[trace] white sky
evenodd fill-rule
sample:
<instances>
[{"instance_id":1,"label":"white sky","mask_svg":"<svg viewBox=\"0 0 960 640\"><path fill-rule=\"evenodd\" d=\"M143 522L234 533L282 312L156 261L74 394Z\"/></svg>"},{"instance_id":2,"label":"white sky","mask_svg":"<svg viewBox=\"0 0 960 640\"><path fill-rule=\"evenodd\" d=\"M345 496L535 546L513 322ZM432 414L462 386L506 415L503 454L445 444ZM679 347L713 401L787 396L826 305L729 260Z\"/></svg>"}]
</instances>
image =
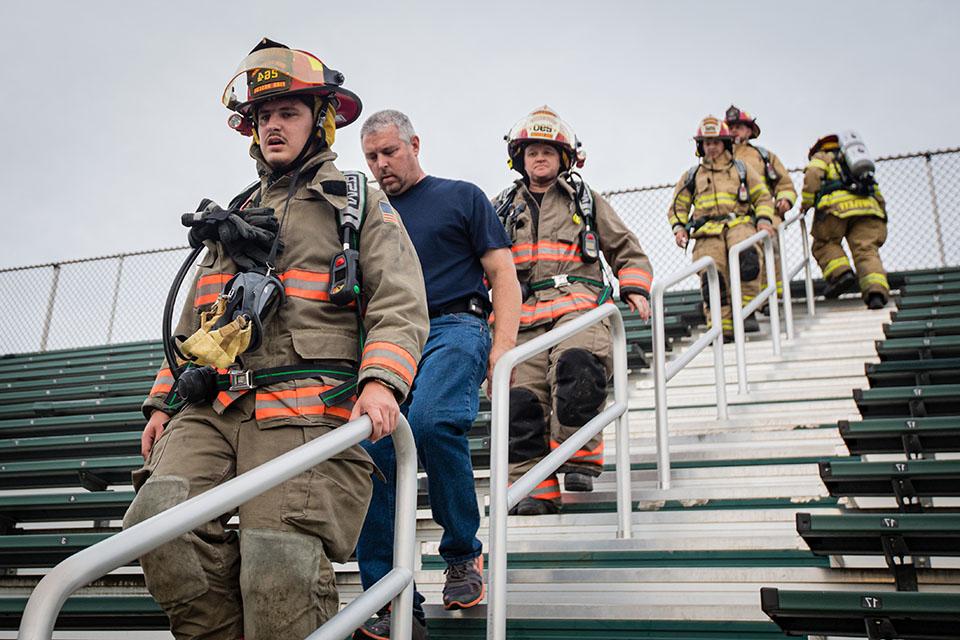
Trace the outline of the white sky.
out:
<instances>
[{"instance_id":1,"label":"white sky","mask_svg":"<svg viewBox=\"0 0 960 640\"><path fill-rule=\"evenodd\" d=\"M789 168L804 163L807 149L819 135L840 128L858 128L875 155L960 145L957 125L960 3L950 1L872 2L680 1L404 2L207 2L172 0L156 3L36 0L29 3L4 2L0 28L0 52L6 61L0 92L0 115L6 147L0 177L7 226L0 267L185 244L178 216L209 196L222 204L256 177L245 139L228 128L220 94L238 63L263 35L314 54L346 75L346 85L363 98L365 115L386 107L408 112L422 139L422 164L429 174L472 180L493 195L514 178L505 165L504 132L530 109L546 102L571 123L589 152L584 178L599 190L672 182L694 161L691 137L701 116L721 113L732 102L756 114L764 132L759 142L780 154ZM356 123L337 134L338 167L364 169Z\"/></svg>"}]
</instances>

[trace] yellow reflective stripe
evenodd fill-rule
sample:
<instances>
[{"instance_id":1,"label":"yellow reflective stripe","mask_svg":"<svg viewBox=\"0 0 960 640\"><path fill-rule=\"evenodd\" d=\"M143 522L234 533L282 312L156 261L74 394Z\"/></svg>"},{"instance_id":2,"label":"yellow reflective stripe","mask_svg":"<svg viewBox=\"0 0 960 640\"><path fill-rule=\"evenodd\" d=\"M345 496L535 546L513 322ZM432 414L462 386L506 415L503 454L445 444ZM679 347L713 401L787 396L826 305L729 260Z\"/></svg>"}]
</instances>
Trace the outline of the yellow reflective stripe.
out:
<instances>
[{"instance_id":1,"label":"yellow reflective stripe","mask_svg":"<svg viewBox=\"0 0 960 640\"><path fill-rule=\"evenodd\" d=\"M802 191L802 205L805 207L813 206L815 198L815 194L807 191Z\"/></svg>"},{"instance_id":2,"label":"yellow reflective stripe","mask_svg":"<svg viewBox=\"0 0 960 640\"><path fill-rule=\"evenodd\" d=\"M689 205L691 201L691 197L685 190L676 197L676 201L681 204Z\"/></svg>"},{"instance_id":3,"label":"yellow reflective stripe","mask_svg":"<svg viewBox=\"0 0 960 640\"><path fill-rule=\"evenodd\" d=\"M769 205L760 205L756 207L756 213L757 217L764 217L762 216L770 217L772 220L773 214L773 207Z\"/></svg>"},{"instance_id":4,"label":"yellow reflective stripe","mask_svg":"<svg viewBox=\"0 0 960 640\"><path fill-rule=\"evenodd\" d=\"M776 197L778 201L782 199L786 200L792 205L795 203L796 193L792 191L787 191L785 190L777 192ZM811 197L812 200L812 194Z\"/></svg>"},{"instance_id":5,"label":"yellow reflective stripe","mask_svg":"<svg viewBox=\"0 0 960 640\"><path fill-rule=\"evenodd\" d=\"M731 204L735 205L737 202L737 195L723 192L719 192L716 194L711 194L698 197L695 201L695 208L707 208L719 205L720 204Z\"/></svg>"},{"instance_id":6,"label":"yellow reflective stripe","mask_svg":"<svg viewBox=\"0 0 960 640\"><path fill-rule=\"evenodd\" d=\"M749 195L754 196L760 193L770 193L766 186L762 183L759 183L749 190Z\"/></svg>"},{"instance_id":7,"label":"yellow reflective stripe","mask_svg":"<svg viewBox=\"0 0 960 640\"><path fill-rule=\"evenodd\" d=\"M776 285L776 289L778 296L783 294L783 286L782 281L777 281Z\"/></svg>"},{"instance_id":8,"label":"yellow reflective stripe","mask_svg":"<svg viewBox=\"0 0 960 640\"><path fill-rule=\"evenodd\" d=\"M826 162L818 158L814 158L816 159L811 160L807 168L817 168L827 172L828 166Z\"/></svg>"},{"instance_id":9,"label":"yellow reflective stripe","mask_svg":"<svg viewBox=\"0 0 960 640\"><path fill-rule=\"evenodd\" d=\"M749 216L739 216L726 223L728 227L733 227L745 223L752 223L753 219Z\"/></svg>"},{"instance_id":10,"label":"yellow reflective stripe","mask_svg":"<svg viewBox=\"0 0 960 640\"><path fill-rule=\"evenodd\" d=\"M878 285L882 287L886 290L889 290L889 286L888 281L885 275L881 273L870 273L860 278L859 283L861 291L864 291L873 285Z\"/></svg>"},{"instance_id":11,"label":"yellow reflective stripe","mask_svg":"<svg viewBox=\"0 0 960 640\"><path fill-rule=\"evenodd\" d=\"M842 267L850 267L849 259L846 256L838 258L829 261L826 267L822 270L824 278L829 278L836 270Z\"/></svg>"}]
</instances>

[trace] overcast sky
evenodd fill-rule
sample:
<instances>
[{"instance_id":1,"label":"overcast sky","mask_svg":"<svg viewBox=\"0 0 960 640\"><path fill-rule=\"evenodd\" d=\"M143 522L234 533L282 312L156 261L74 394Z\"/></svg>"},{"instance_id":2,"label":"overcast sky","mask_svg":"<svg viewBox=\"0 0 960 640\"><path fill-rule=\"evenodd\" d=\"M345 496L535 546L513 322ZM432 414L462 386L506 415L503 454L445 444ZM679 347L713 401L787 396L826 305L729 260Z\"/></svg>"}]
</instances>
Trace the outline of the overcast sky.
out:
<instances>
[{"instance_id":1,"label":"overcast sky","mask_svg":"<svg viewBox=\"0 0 960 640\"><path fill-rule=\"evenodd\" d=\"M311 52L346 75L346 85L362 97L365 115L386 107L408 112L422 139L421 163L429 174L472 180L493 195L514 178L505 163L504 132L532 108L547 102L573 126L589 154L583 177L599 190L672 182L695 160L690 138L703 114L720 114L732 102L756 114L764 132L760 140L793 167L805 162L807 148L819 135L841 128L858 128L875 155L960 145L957 123L960 2L784 2L733 0L722 2L559 1L529 2L293 2L271 1L34 2L5 4L0 27L0 49L5 60L0 107L6 145L0 180L8 229L0 262L2 267L185 244L178 217L208 196L224 204L256 176L247 151L249 141L228 128L220 94L239 62L263 35ZM339 131L334 147L340 168L366 168L359 147L359 123Z\"/></svg>"}]
</instances>

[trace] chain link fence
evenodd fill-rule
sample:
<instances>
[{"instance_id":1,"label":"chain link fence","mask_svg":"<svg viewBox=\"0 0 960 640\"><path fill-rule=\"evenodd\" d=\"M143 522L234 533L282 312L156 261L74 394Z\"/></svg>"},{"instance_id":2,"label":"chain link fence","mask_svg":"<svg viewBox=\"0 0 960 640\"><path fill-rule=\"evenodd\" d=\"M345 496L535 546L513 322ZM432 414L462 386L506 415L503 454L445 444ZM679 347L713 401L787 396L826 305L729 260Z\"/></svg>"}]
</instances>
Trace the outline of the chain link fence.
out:
<instances>
[{"instance_id":1,"label":"chain link fence","mask_svg":"<svg viewBox=\"0 0 960 640\"><path fill-rule=\"evenodd\" d=\"M0 317L0 354L65 349L87 346L160 339L162 311L169 286L177 270L189 251L188 246L0 270L0 293L9 311ZM955 232L960 226L960 148L954 148L877 159L877 178L888 204L889 219L888 240L880 252L887 271L904 271L960 264L960 243ZM669 273L689 264L690 252L677 248L666 217L674 185L658 185L603 193L641 241L659 275ZM790 230L786 250L790 265L801 261L801 243L796 230ZM793 169L790 173L799 194L802 183L802 169ZM187 286L183 286L174 317L178 316ZM695 277L683 284L690 289L698 287Z\"/></svg>"}]
</instances>

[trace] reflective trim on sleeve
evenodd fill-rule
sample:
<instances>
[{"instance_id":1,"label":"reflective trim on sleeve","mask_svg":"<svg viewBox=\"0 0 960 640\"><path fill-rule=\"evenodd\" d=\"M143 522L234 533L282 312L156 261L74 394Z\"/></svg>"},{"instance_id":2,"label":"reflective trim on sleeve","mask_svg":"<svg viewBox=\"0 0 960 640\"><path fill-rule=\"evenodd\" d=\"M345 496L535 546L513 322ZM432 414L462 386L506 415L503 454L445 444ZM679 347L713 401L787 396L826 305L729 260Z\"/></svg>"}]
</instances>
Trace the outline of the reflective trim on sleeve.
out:
<instances>
[{"instance_id":1,"label":"reflective trim on sleeve","mask_svg":"<svg viewBox=\"0 0 960 640\"><path fill-rule=\"evenodd\" d=\"M640 287L646 291L650 291L652 283L652 275L644 269L636 268L622 268L618 274L618 279L621 287L631 286L636 287Z\"/></svg>"},{"instance_id":2,"label":"reflective trim on sleeve","mask_svg":"<svg viewBox=\"0 0 960 640\"><path fill-rule=\"evenodd\" d=\"M171 390L174 380L171 369L167 368L164 368L159 370L149 394L151 396L162 393L165 394Z\"/></svg>"},{"instance_id":3,"label":"reflective trim on sleeve","mask_svg":"<svg viewBox=\"0 0 960 640\"><path fill-rule=\"evenodd\" d=\"M215 302L222 291L224 286L233 276L233 274L223 273L215 273L203 276L198 280L194 299L194 307L199 307Z\"/></svg>"},{"instance_id":4,"label":"reflective trim on sleeve","mask_svg":"<svg viewBox=\"0 0 960 640\"><path fill-rule=\"evenodd\" d=\"M364 348L360 370L374 366L386 369L400 376L408 385L412 385L417 371L417 363L411 354L402 348L392 343L380 341L368 343Z\"/></svg>"}]
</instances>

